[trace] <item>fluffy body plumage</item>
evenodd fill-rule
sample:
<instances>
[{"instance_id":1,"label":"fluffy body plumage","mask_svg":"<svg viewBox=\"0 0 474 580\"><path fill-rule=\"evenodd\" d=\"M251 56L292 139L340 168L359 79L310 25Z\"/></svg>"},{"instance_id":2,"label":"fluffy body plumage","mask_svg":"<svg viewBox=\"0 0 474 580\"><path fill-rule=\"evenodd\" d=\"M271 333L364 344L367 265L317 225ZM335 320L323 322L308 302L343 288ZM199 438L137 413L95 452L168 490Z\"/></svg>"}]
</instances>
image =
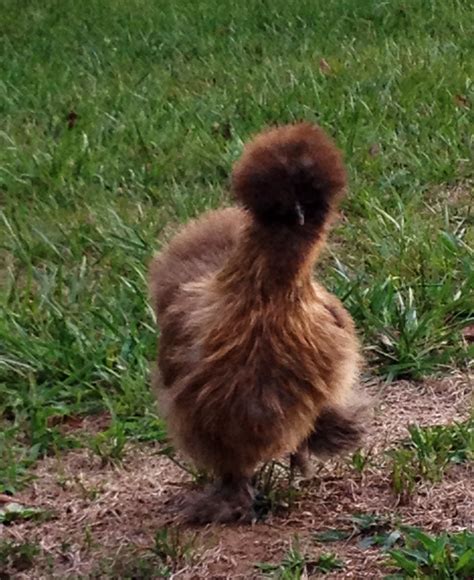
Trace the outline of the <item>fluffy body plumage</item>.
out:
<instances>
[{"instance_id":1,"label":"fluffy body plumage","mask_svg":"<svg viewBox=\"0 0 474 580\"><path fill-rule=\"evenodd\" d=\"M150 272L150 290L160 329L158 395L173 440L198 466L213 472L219 482L214 489L190 509L190 519L223 521L248 518L252 501L251 478L258 464L293 452L297 464L305 450L336 452L357 443L361 431L356 412L347 412L360 365L359 347L352 320L338 299L312 280L312 267L322 247L347 182L340 152L320 128L300 123L263 132L247 145L233 172L233 193L242 206L214 211L188 223L152 262Z\"/></svg>"}]
</instances>

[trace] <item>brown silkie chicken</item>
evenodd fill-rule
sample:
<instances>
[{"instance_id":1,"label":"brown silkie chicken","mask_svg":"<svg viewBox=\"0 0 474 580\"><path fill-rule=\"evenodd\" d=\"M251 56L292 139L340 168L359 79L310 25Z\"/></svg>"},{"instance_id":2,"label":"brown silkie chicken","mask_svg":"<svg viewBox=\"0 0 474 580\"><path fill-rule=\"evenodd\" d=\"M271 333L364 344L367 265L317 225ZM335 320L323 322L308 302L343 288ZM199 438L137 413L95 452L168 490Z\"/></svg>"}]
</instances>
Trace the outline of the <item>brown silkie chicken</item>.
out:
<instances>
[{"instance_id":1,"label":"brown silkie chicken","mask_svg":"<svg viewBox=\"0 0 474 580\"><path fill-rule=\"evenodd\" d=\"M354 390L360 363L359 347L352 319L338 299L312 280L312 268L323 246L346 185L346 174L340 152L321 128L305 123L266 130L249 143L233 171L232 190L241 207L212 211L186 225L150 265L150 291L161 332L156 389L174 443L199 467L212 472L217 480L213 487L188 505L185 517L196 522L246 520L252 517L253 490L252 477L259 464L290 453L293 464L304 470L307 453L332 454L358 445L362 431L362 406Z\"/></svg>"}]
</instances>

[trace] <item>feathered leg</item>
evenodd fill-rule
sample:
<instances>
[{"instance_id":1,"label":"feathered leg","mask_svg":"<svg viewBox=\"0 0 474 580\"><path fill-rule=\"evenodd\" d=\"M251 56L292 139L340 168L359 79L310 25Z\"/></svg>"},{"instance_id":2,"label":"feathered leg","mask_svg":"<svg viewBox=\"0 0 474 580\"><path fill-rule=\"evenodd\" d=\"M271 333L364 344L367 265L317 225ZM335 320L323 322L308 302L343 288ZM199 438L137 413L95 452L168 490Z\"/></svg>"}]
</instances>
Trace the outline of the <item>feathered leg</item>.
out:
<instances>
[{"instance_id":1,"label":"feathered leg","mask_svg":"<svg viewBox=\"0 0 474 580\"><path fill-rule=\"evenodd\" d=\"M216 484L190 499L182 514L186 522L202 524L212 522L222 523L233 522L247 523L252 521L254 514L252 509L255 493L250 478L226 473Z\"/></svg>"}]
</instances>

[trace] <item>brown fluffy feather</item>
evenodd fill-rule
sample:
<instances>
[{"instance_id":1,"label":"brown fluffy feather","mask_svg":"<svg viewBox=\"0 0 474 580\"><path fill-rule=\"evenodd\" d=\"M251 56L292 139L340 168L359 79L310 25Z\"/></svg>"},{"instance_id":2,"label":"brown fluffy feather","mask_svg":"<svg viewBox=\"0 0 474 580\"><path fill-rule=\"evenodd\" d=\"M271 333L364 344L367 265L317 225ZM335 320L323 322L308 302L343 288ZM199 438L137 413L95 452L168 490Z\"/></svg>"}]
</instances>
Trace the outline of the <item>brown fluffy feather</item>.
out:
<instances>
[{"instance_id":1,"label":"brown fluffy feather","mask_svg":"<svg viewBox=\"0 0 474 580\"><path fill-rule=\"evenodd\" d=\"M233 172L233 193L243 207L215 211L187 224L152 263L150 273L151 294L161 332L159 355L160 378L156 382L157 391L173 440L198 466L212 471L219 481L215 490L191 507L190 517L198 521L248 519L253 495L248 492L250 479L258 464L298 450L307 443L314 451L346 449L351 439L356 444L360 433L356 416L347 414L343 409L357 378L360 356L352 319L338 299L312 280L312 267L323 245L347 181L340 152L320 128L303 123L270 130L258 135L245 149Z\"/></svg>"}]
</instances>

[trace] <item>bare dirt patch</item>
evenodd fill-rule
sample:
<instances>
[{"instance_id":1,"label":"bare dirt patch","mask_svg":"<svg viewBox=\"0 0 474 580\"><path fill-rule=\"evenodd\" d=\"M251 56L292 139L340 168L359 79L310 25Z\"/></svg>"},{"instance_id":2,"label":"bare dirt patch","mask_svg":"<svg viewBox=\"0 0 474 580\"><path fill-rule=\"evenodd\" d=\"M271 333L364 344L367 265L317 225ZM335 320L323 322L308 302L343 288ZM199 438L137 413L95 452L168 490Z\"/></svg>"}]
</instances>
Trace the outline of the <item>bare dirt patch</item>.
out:
<instances>
[{"instance_id":1,"label":"bare dirt patch","mask_svg":"<svg viewBox=\"0 0 474 580\"><path fill-rule=\"evenodd\" d=\"M449 186L444 185L442 186L438 186L433 189L431 197L433 201L439 201L446 202L451 205L463 207L472 203L472 196L474 189L474 181L469 179L454 183Z\"/></svg>"},{"instance_id":2,"label":"bare dirt patch","mask_svg":"<svg viewBox=\"0 0 474 580\"><path fill-rule=\"evenodd\" d=\"M299 537L300 551L313 558L326 551L335 552L345 563L344 569L328 574L325 578L380 578L384 576L383 553L375 548L362 549L356 537L322 546L315 541L314 534L330 529L350 529L351 515L358 513L379 514L433 531L455 531L472 527L474 508L473 469L468 465L456 466L447 472L441 482L434 484L421 484L408 502L401 506L391 487L386 450L405 437L408 424L428 425L449 423L467 418L471 406L472 386L469 377L460 374L440 379L432 379L416 384L400 381L387 386L376 383L366 387L374 399L376 412L365 449L370 461L360 474L348 460L315 463L312 477L296 484L296 496L290 509L270 516L264 522L249 526L213 526L183 529L184 537L193 541L192 558L178 565L173 578L258 578L263 576L254 566L260 562L279 562L287 552L295 536ZM36 567L16 574L15 578L65 578L120 577L120 561L150 548L158 529L175 524L175 507L190 485L189 475L160 453L159 446L131 446L122 464L103 466L100 459L87 450L74 450L62 456L46 458L37 467L35 480L17 499L24 504L52 511L52 517L43 522L28 521L0 527L0 539L34 542L41 546L41 555L35 559ZM100 563L106 560L114 564L115 575L106 573Z\"/></svg>"}]
</instances>

